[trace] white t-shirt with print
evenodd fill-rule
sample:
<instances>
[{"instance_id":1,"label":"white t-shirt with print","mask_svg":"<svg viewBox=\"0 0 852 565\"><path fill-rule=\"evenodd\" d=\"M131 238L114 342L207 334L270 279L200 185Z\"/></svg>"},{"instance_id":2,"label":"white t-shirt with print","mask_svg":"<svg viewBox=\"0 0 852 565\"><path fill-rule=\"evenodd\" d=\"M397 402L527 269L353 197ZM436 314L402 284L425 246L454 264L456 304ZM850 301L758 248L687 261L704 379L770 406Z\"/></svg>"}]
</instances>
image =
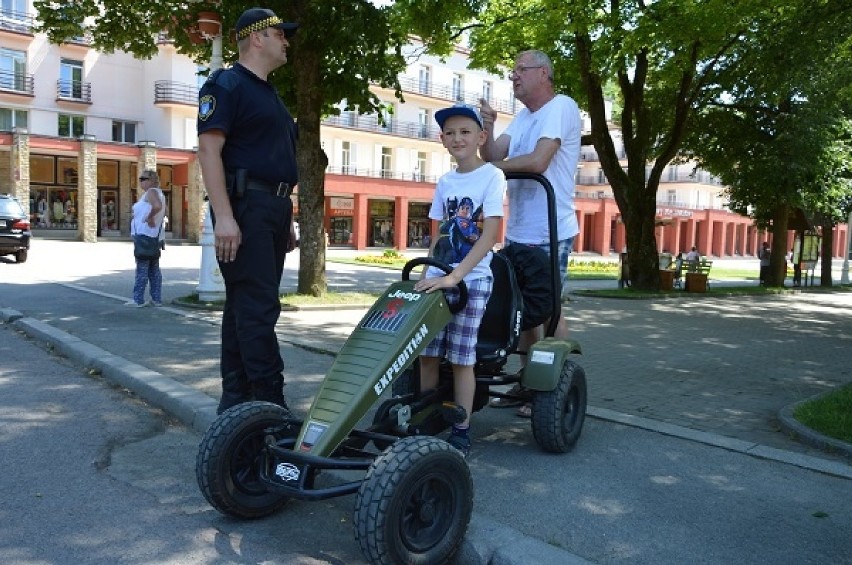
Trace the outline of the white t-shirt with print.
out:
<instances>
[{"instance_id":1,"label":"white t-shirt with print","mask_svg":"<svg viewBox=\"0 0 852 565\"><path fill-rule=\"evenodd\" d=\"M574 203L575 177L580 154L582 123L578 106L574 100L564 95L557 95L535 113L523 108L504 132L510 139L508 158L532 153L539 140L543 138L559 140L560 145L544 174L553 186L556 197L558 241L576 236L580 232ZM540 244L549 242L546 193L539 183L531 180L510 180L507 193L509 205L506 238L519 243Z\"/></svg>"},{"instance_id":2,"label":"white t-shirt with print","mask_svg":"<svg viewBox=\"0 0 852 565\"><path fill-rule=\"evenodd\" d=\"M506 188L506 179L502 171L488 162L472 171L464 173L456 171L448 172L439 179L429 213L429 218L440 221L453 220L461 210L463 204L470 204L471 215L481 211L481 220L487 217L502 217L504 196ZM491 251L464 277L465 282L491 276L490 264ZM440 270L431 266L426 273L428 277L440 276L445 274ZM454 267L460 262L456 261L449 264ZM474 229L476 238L480 234ZM473 242L466 244L472 247Z\"/></svg>"}]
</instances>

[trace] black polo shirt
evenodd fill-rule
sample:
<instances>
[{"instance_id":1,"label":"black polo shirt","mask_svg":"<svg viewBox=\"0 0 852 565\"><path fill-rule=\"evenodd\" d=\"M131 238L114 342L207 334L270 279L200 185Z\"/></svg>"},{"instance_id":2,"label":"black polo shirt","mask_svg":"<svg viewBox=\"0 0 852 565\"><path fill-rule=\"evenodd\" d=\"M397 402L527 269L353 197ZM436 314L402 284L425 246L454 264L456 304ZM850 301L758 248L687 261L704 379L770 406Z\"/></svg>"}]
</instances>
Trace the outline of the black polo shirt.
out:
<instances>
[{"instance_id":1,"label":"black polo shirt","mask_svg":"<svg viewBox=\"0 0 852 565\"><path fill-rule=\"evenodd\" d=\"M247 169L250 177L274 183L286 182L293 186L298 182L296 159L296 124L278 94L269 82L261 79L239 63L235 63L231 68L216 72L203 85L199 94L199 111L197 121L198 134L217 129L225 133L226 139L222 152L222 158L226 171L230 172L236 169Z\"/></svg>"}]
</instances>

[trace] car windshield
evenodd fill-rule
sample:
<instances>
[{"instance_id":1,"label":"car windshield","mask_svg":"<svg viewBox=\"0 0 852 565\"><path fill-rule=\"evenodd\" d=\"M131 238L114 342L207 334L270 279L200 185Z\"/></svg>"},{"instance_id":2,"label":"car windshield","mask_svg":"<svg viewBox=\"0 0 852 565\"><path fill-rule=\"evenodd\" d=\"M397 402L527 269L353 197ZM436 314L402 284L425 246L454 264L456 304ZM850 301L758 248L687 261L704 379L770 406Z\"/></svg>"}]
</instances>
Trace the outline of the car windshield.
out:
<instances>
[{"instance_id":1,"label":"car windshield","mask_svg":"<svg viewBox=\"0 0 852 565\"><path fill-rule=\"evenodd\" d=\"M0 199L0 214L5 215L23 216L23 209L19 203L15 200L11 199L7 199L3 198L5 199Z\"/></svg>"}]
</instances>

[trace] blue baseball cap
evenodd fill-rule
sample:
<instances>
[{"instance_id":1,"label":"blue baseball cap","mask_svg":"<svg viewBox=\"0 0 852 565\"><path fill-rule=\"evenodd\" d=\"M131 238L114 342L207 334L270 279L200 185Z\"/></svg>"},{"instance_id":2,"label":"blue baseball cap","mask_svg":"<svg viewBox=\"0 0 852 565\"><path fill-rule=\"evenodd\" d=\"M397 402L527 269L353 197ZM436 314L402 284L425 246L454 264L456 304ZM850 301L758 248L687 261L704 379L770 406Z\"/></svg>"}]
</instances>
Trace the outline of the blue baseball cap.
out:
<instances>
[{"instance_id":1,"label":"blue baseball cap","mask_svg":"<svg viewBox=\"0 0 852 565\"><path fill-rule=\"evenodd\" d=\"M484 129L483 123L478 110L473 106L461 103L459 103L451 107L442 109L436 112L434 117L440 128L443 130L444 124L447 119L454 116L463 116L474 120L481 129Z\"/></svg>"}]
</instances>

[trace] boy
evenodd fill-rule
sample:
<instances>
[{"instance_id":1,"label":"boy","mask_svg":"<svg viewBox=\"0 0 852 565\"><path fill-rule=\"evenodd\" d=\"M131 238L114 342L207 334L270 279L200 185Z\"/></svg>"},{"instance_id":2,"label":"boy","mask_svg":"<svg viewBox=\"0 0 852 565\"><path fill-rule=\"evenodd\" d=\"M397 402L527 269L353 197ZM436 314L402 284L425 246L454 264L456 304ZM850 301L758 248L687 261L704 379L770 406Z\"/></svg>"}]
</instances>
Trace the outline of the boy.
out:
<instances>
[{"instance_id":1,"label":"boy","mask_svg":"<svg viewBox=\"0 0 852 565\"><path fill-rule=\"evenodd\" d=\"M422 279L416 283L415 290L428 293L441 289L448 289L448 298L459 296L455 286L463 279L468 288L468 300L466 305L426 348L421 356L421 389L428 390L437 386L440 361L445 354L453 369L455 402L466 410L466 420L453 426L448 442L466 456L470 451L469 426L475 390L476 339L484 311L492 290L493 281L490 268L491 250L497 239L506 185L504 173L480 158L477 152L486 140L481 117L472 106L457 105L437 111L434 117L441 129L441 142L458 164L457 169L444 175L439 179L429 215L430 219L443 221L439 235L430 244L430 255L453 267L453 273L447 274L431 266Z\"/></svg>"}]
</instances>

